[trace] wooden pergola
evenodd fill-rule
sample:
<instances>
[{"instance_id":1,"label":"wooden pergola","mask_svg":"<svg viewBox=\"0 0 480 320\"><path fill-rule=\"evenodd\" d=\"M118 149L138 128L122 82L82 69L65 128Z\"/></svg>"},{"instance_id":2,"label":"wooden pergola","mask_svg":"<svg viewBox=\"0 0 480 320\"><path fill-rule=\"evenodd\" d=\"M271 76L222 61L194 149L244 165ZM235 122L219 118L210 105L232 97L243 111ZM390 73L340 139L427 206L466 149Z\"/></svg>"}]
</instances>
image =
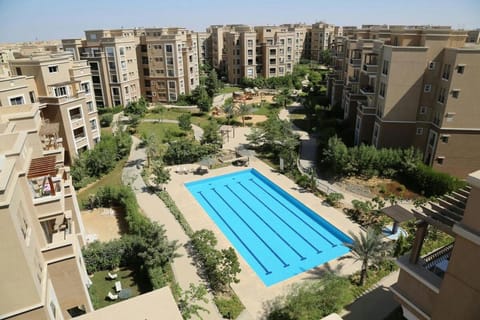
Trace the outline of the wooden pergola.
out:
<instances>
[{"instance_id":1,"label":"wooden pergola","mask_svg":"<svg viewBox=\"0 0 480 320\"><path fill-rule=\"evenodd\" d=\"M395 205L388 207L386 207L381 210L384 214L393 219L392 234L394 234L398 231L398 227L400 223L414 219L414 217L412 213L408 210L399 205Z\"/></svg>"},{"instance_id":2,"label":"wooden pergola","mask_svg":"<svg viewBox=\"0 0 480 320\"><path fill-rule=\"evenodd\" d=\"M52 177L55 176L57 171L55 166L56 162L56 156L43 156L45 157L36 158L32 159L28 172L27 177L29 179L33 179L43 177L48 181L50 189L51 195L55 195L55 190L53 182ZM42 187L43 189L43 184Z\"/></svg>"}]
</instances>

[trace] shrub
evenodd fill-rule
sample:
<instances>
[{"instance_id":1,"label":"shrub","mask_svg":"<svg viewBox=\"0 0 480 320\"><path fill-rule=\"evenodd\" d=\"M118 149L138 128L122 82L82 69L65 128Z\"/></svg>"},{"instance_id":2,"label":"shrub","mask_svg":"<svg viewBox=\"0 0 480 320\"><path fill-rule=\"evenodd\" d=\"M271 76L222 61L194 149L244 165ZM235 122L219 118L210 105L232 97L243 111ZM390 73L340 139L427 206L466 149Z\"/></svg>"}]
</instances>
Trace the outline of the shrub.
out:
<instances>
[{"instance_id":1,"label":"shrub","mask_svg":"<svg viewBox=\"0 0 480 320\"><path fill-rule=\"evenodd\" d=\"M167 192L157 192L157 196L161 199L179 223L187 235L190 237L194 234L192 229L183 215Z\"/></svg>"},{"instance_id":2,"label":"shrub","mask_svg":"<svg viewBox=\"0 0 480 320\"><path fill-rule=\"evenodd\" d=\"M149 268L148 271L148 276L150 280L153 290L159 289L167 285L169 280L164 271L161 267L155 267L153 268Z\"/></svg>"},{"instance_id":3,"label":"shrub","mask_svg":"<svg viewBox=\"0 0 480 320\"><path fill-rule=\"evenodd\" d=\"M428 197L433 196L437 196L451 192L465 185L465 183L456 178L451 176L446 173L438 172L432 168L422 163L418 163L415 169L406 175L407 179L404 184L409 184L411 188L415 189L422 194Z\"/></svg>"},{"instance_id":4,"label":"shrub","mask_svg":"<svg viewBox=\"0 0 480 320\"><path fill-rule=\"evenodd\" d=\"M105 127L109 127L111 123L113 120L113 114L111 113L106 113L102 115L101 114L100 120L100 124L102 128Z\"/></svg>"},{"instance_id":5,"label":"shrub","mask_svg":"<svg viewBox=\"0 0 480 320\"><path fill-rule=\"evenodd\" d=\"M243 311L244 307L243 305L237 296L234 296L230 297L215 297L215 303L217 306L220 313L223 317L223 318L232 319L236 319L240 314Z\"/></svg>"},{"instance_id":6,"label":"shrub","mask_svg":"<svg viewBox=\"0 0 480 320\"><path fill-rule=\"evenodd\" d=\"M339 205L340 201L344 199L344 198L343 194L334 192L328 194L325 200L328 204L334 207L336 207Z\"/></svg>"}]
</instances>

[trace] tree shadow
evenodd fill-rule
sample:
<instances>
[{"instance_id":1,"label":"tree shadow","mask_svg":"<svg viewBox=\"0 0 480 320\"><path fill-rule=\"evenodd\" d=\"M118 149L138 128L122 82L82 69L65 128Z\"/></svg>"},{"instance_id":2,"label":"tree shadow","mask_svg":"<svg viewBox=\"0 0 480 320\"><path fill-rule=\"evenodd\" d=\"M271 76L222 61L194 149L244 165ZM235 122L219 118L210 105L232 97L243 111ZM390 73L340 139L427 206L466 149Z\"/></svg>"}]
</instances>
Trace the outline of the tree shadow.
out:
<instances>
[{"instance_id":1,"label":"tree shadow","mask_svg":"<svg viewBox=\"0 0 480 320\"><path fill-rule=\"evenodd\" d=\"M345 320L376 319L380 320L386 317L400 305L394 300L393 295L389 288L384 286L380 286L365 294L344 308L347 313L341 317Z\"/></svg>"}]
</instances>

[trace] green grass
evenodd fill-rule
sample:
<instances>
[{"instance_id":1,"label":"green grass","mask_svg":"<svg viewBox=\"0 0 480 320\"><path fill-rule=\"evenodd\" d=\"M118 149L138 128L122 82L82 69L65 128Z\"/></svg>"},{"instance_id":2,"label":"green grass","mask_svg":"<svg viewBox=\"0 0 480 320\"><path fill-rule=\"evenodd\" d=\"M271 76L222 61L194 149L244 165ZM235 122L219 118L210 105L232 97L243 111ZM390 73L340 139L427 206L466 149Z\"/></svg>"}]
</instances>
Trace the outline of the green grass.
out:
<instances>
[{"instance_id":1,"label":"green grass","mask_svg":"<svg viewBox=\"0 0 480 320\"><path fill-rule=\"evenodd\" d=\"M253 114L256 115L264 115L266 116L273 112L278 112L279 110L280 109L274 106L276 105L267 103L262 103L260 107L261 108L255 108Z\"/></svg>"},{"instance_id":2,"label":"green grass","mask_svg":"<svg viewBox=\"0 0 480 320\"><path fill-rule=\"evenodd\" d=\"M89 290L90 296L95 309L102 308L121 301L123 300L119 299L112 301L107 297L108 293L116 294L115 289L115 281L120 281L123 289L129 288L131 292L131 297L137 296L141 294L152 290L148 277L140 271L128 268L122 268L117 272L118 276L116 280L110 280L106 278L108 271L102 271L96 272L92 278L92 284Z\"/></svg>"},{"instance_id":3,"label":"green grass","mask_svg":"<svg viewBox=\"0 0 480 320\"><path fill-rule=\"evenodd\" d=\"M77 198L80 205L82 204L82 202L87 200L91 194L95 194L98 190L100 188L108 185L112 186L113 185L122 185L122 180L121 180L123 168L127 160L126 158L119 161L113 170L109 173L105 175L95 182L81 189L77 193Z\"/></svg>"},{"instance_id":4,"label":"green grass","mask_svg":"<svg viewBox=\"0 0 480 320\"><path fill-rule=\"evenodd\" d=\"M221 94L231 93L234 92L239 91L243 91L243 88L235 86L225 86L224 88L220 89L218 95Z\"/></svg>"},{"instance_id":5,"label":"green grass","mask_svg":"<svg viewBox=\"0 0 480 320\"><path fill-rule=\"evenodd\" d=\"M179 116L185 113L189 113L191 112L187 110L177 109L166 109L163 114L154 113L150 113L146 114L144 118L147 119L159 119L178 120ZM197 125L201 127L205 126L208 122L208 116L207 114L203 114L197 113L199 114L192 114L191 121L192 123Z\"/></svg>"},{"instance_id":6,"label":"green grass","mask_svg":"<svg viewBox=\"0 0 480 320\"><path fill-rule=\"evenodd\" d=\"M177 124L171 123L161 123L143 122L138 125L137 130L139 136L154 134L160 141L164 141L165 137L177 137L187 134L179 128Z\"/></svg>"}]
</instances>

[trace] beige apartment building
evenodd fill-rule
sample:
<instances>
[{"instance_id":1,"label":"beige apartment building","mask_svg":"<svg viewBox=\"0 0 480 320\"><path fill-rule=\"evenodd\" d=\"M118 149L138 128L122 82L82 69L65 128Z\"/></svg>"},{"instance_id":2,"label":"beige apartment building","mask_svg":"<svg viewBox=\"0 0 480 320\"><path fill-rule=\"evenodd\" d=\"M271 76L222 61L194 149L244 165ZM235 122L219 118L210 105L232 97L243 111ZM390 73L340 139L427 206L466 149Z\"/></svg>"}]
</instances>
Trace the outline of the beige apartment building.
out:
<instances>
[{"instance_id":1,"label":"beige apartment building","mask_svg":"<svg viewBox=\"0 0 480 320\"><path fill-rule=\"evenodd\" d=\"M480 92L473 87L480 76L480 48L465 43L466 33L442 27L371 26L358 30L354 37L340 39L336 39L333 51L333 70L329 78L328 91L332 105L340 103L344 111L344 119L354 124L354 141L356 145L363 143L372 144L377 147L408 147L413 146L423 152L425 162L439 170L463 177L469 172L480 166L480 126L476 120L480 115L475 105L480 98Z\"/></svg>"},{"instance_id":2,"label":"beige apartment building","mask_svg":"<svg viewBox=\"0 0 480 320\"><path fill-rule=\"evenodd\" d=\"M85 60L74 61L71 54L62 54L31 56L27 58L19 58L9 62L13 77L0 79L0 85L3 89L1 95L6 94L5 105L11 105L40 102L42 117L57 129L55 133L55 139L60 138L65 149L65 161L70 164L82 151L92 149L100 139L100 129L95 101L93 95L90 68ZM17 93L13 89L17 87L23 88Z\"/></svg>"},{"instance_id":3,"label":"beige apartment building","mask_svg":"<svg viewBox=\"0 0 480 320\"><path fill-rule=\"evenodd\" d=\"M93 310L87 289L90 283L81 253L81 248L84 244L84 229L75 193L69 173L69 168L64 166L64 150L61 143L51 139L55 137L55 128L41 116L43 103L25 101L25 104L9 106L3 104L10 94L21 96L27 94L25 87L33 78L20 77L8 80L17 90L1 91L2 106L0 108L0 258L0 274L2 278L0 289L2 296L0 300L0 319L69 319L72 315Z\"/></svg>"},{"instance_id":4,"label":"beige apartment building","mask_svg":"<svg viewBox=\"0 0 480 320\"><path fill-rule=\"evenodd\" d=\"M62 40L64 51L72 53L75 60L86 60L90 66L92 77L93 89L96 105L99 107L111 107L121 105L125 106L130 102L138 100L141 95L137 56L137 52L139 44L139 40L134 29L114 29L110 30L93 30L85 31L85 39L66 39Z\"/></svg>"},{"instance_id":5,"label":"beige apartment building","mask_svg":"<svg viewBox=\"0 0 480 320\"><path fill-rule=\"evenodd\" d=\"M329 49L337 36L341 37L343 35L343 31L342 27L340 27L322 22L316 22L311 27L311 38L310 59L317 61L322 61L322 52Z\"/></svg>"},{"instance_id":6,"label":"beige apartment building","mask_svg":"<svg viewBox=\"0 0 480 320\"><path fill-rule=\"evenodd\" d=\"M200 66L207 63L211 65L211 57L212 55L210 49L211 51L211 34L208 32L195 32L197 46L198 60L199 66Z\"/></svg>"},{"instance_id":7,"label":"beige apartment building","mask_svg":"<svg viewBox=\"0 0 480 320\"><path fill-rule=\"evenodd\" d=\"M137 29L136 32L140 39L140 53L138 62L142 81L141 86L142 95L152 102L173 102L177 100L179 95L190 94L199 84L199 63L197 41L197 35L194 33L183 28L147 28L143 29Z\"/></svg>"},{"instance_id":8,"label":"beige apartment building","mask_svg":"<svg viewBox=\"0 0 480 320\"><path fill-rule=\"evenodd\" d=\"M400 270L398 281L391 289L396 299L402 306L404 317L410 320L423 319L448 320L453 319L472 320L477 319L480 312L480 277L478 272L480 265L480 219L478 213L480 209L480 170L468 175L467 179L468 187L440 198L435 202L429 203L419 209L413 210L413 214L418 220L414 243L411 252L397 260ZM427 235L431 226L452 236L454 241L446 246L425 255L421 256L423 241Z\"/></svg>"}]
</instances>

